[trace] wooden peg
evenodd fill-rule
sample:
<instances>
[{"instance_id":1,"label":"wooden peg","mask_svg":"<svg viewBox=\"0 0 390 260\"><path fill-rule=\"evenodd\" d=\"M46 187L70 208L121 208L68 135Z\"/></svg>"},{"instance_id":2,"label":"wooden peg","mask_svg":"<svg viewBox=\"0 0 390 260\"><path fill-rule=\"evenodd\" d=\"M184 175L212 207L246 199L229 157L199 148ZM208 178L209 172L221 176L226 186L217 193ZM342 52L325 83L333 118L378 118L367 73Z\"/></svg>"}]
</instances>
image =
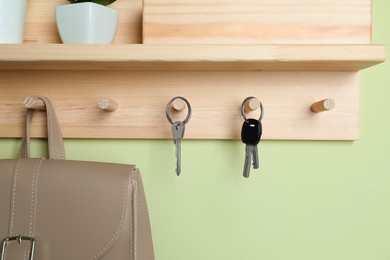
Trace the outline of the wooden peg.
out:
<instances>
[{"instance_id":1,"label":"wooden peg","mask_svg":"<svg viewBox=\"0 0 390 260\"><path fill-rule=\"evenodd\" d=\"M244 111L247 113L254 111L260 108L260 101L256 98L250 98L252 99L247 100L244 106Z\"/></svg>"},{"instance_id":2,"label":"wooden peg","mask_svg":"<svg viewBox=\"0 0 390 260\"><path fill-rule=\"evenodd\" d=\"M334 109L335 105L335 101L332 99L325 99L320 101L319 101L312 104L311 109L312 111L317 113L327 111Z\"/></svg>"},{"instance_id":3,"label":"wooden peg","mask_svg":"<svg viewBox=\"0 0 390 260\"><path fill-rule=\"evenodd\" d=\"M26 108L30 109L39 110L46 110L43 101L39 99L33 99L29 97L26 97L23 102L23 104Z\"/></svg>"},{"instance_id":4,"label":"wooden peg","mask_svg":"<svg viewBox=\"0 0 390 260\"><path fill-rule=\"evenodd\" d=\"M184 111L186 108L186 103L181 99L176 99L172 102L172 106L171 106L175 111L180 112Z\"/></svg>"},{"instance_id":5,"label":"wooden peg","mask_svg":"<svg viewBox=\"0 0 390 260\"><path fill-rule=\"evenodd\" d=\"M114 100L107 98L100 98L98 102L98 107L104 110L106 110L112 112L117 110L118 108L118 103Z\"/></svg>"}]
</instances>

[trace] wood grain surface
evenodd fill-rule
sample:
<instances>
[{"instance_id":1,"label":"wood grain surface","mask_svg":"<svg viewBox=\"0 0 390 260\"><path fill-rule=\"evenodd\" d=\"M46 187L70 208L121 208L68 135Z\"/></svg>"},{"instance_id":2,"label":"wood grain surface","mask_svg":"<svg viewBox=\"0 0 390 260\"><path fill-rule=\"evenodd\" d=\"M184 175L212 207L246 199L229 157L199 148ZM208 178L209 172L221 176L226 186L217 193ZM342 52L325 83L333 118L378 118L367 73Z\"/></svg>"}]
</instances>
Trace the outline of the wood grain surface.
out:
<instances>
[{"instance_id":1,"label":"wood grain surface","mask_svg":"<svg viewBox=\"0 0 390 260\"><path fill-rule=\"evenodd\" d=\"M7 70L198 70L270 71L357 71L374 65L384 61L386 56L384 45L244 45L151 45L139 44L99 45L78 45L46 44L38 45L26 44L24 45L0 45L0 70Z\"/></svg>"},{"instance_id":2,"label":"wood grain surface","mask_svg":"<svg viewBox=\"0 0 390 260\"><path fill-rule=\"evenodd\" d=\"M25 97L33 95L45 95L51 99L56 109L63 133L66 138L141 138L162 139L171 138L171 128L165 116L165 108L171 97L180 96L187 98L193 108L193 115L186 128L185 139L239 139L243 118L241 114L241 104L246 97L255 95L263 104L265 112L263 123L263 139L309 140L358 140L359 124L359 81L358 72L254 72L148 71L107 71L103 72L87 71L0 71L0 137L21 137L23 133L24 115L25 108L22 103ZM311 108L312 102L332 97L338 104L332 111L320 113L312 113ZM36 137L45 136L43 112L37 112L33 123L32 134ZM118 109L113 112L105 111L97 107L97 102L102 97L110 98L118 103ZM173 119L184 119L187 111L172 113ZM246 116L259 117L259 109Z\"/></svg>"},{"instance_id":3,"label":"wood grain surface","mask_svg":"<svg viewBox=\"0 0 390 260\"><path fill-rule=\"evenodd\" d=\"M214 0L182 0L178 1L168 0L146 0L143 9L143 42L157 44L219 44L223 43L238 44L364 44L371 43L371 0L280 0L276 1L264 0L234 0L230 1Z\"/></svg>"}]
</instances>

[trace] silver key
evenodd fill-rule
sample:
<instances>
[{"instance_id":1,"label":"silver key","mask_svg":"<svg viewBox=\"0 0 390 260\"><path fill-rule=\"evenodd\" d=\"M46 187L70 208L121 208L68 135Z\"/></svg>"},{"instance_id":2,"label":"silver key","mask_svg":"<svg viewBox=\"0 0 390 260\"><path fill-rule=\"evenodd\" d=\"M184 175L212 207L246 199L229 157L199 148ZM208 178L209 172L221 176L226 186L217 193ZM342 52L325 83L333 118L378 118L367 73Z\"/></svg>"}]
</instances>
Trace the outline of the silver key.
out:
<instances>
[{"instance_id":1,"label":"silver key","mask_svg":"<svg viewBox=\"0 0 390 260\"><path fill-rule=\"evenodd\" d=\"M185 129L185 125L183 122L179 122L179 121L173 123L171 128L172 130L172 134L174 142L176 146L176 172L177 176L179 176L181 172L181 139L183 138Z\"/></svg>"},{"instance_id":2,"label":"silver key","mask_svg":"<svg viewBox=\"0 0 390 260\"><path fill-rule=\"evenodd\" d=\"M245 149L245 160L244 167L243 176L247 178L249 177L252 160L253 158L253 166L256 170L259 166L258 163L258 156L256 159L257 153L257 146L246 144Z\"/></svg>"},{"instance_id":3,"label":"silver key","mask_svg":"<svg viewBox=\"0 0 390 260\"><path fill-rule=\"evenodd\" d=\"M253 154L252 152L253 160L253 167L254 169L258 169L259 167L259 162L258 151L258 147L256 144L253 149Z\"/></svg>"},{"instance_id":4,"label":"silver key","mask_svg":"<svg viewBox=\"0 0 390 260\"><path fill-rule=\"evenodd\" d=\"M246 145L245 148L245 160L244 165L243 176L246 178L248 178L250 173L251 161L252 158L250 145Z\"/></svg>"}]
</instances>

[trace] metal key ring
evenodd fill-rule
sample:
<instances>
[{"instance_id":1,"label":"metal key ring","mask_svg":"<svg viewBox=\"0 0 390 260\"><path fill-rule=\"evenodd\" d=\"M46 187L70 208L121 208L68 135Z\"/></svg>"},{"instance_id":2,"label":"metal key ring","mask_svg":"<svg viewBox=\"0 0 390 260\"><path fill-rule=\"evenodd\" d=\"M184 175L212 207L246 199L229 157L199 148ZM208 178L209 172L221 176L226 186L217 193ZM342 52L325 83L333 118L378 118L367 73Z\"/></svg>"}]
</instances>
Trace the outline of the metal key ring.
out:
<instances>
[{"instance_id":1,"label":"metal key ring","mask_svg":"<svg viewBox=\"0 0 390 260\"><path fill-rule=\"evenodd\" d=\"M187 124L191 118L192 112L191 106L187 99L183 98L185 97L178 96L173 98L168 102L166 109L166 116L169 122L173 125L174 123L172 119L169 114L171 104L172 104L174 100L179 99L183 100L186 104L188 109L188 112L187 117L180 123Z\"/></svg>"},{"instance_id":2,"label":"metal key ring","mask_svg":"<svg viewBox=\"0 0 390 260\"><path fill-rule=\"evenodd\" d=\"M247 119L245 115L245 106L246 102L253 98L256 98L252 96L248 97L243 101L241 108L241 113L244 118L244 120L248 120ZM260 116L258 120L259 121L261 121L264 115L264 109L261 101L259 99L261 114L260 112Z\"/></svg>"}]
</instances>

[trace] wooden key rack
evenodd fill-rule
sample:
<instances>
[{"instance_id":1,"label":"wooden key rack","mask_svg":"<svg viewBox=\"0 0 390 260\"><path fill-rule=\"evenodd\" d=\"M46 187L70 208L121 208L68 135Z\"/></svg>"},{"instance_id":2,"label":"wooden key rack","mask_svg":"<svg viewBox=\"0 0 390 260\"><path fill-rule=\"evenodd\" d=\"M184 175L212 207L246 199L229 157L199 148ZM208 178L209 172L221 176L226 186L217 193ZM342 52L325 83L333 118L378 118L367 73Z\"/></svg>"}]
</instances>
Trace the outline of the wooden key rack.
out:
<instances>
[{"instance_id":1,"label":"wooden key rack","mask_svg":"<svg viewBox=\"0 0 390 260\"><path fill-rule=\"evenodd\" d=\"M25 44L17 45L0 45L0 137L21 137L23 133L24 114L25 108L23 101L27 96L44 95L50 98L57 112L60 124L65 138L171 138L170 125L165 116L165 107L172 97L183 96L191 103L193 116L186 128L186 139L239 139L242 122L241 105L244 99L249 96L257 97L263 104L265 111L263 122L263 139L316 140L355 140L359 138L359 71L385 61L385 47L381 45L372 45L365 35L371 26L364 26L358 41L354 42L352 36L345 42L335 41L339 34L333 34L319 42L306 44L304 40L297 44L286 39L275 44L271 41L258 43L222 44L210 44L206 42L197 44L182 44L169 34L169 43L142 44L142 19L147 22L148 30L144 30L144 39L148 38L151 29L160 3L145 1L142 14L142 3L135 1L119 1L112 6L118 10L121 17L116 38L113 45L60 45L55 25L54 6L64 3L59 0L48 1L30 0L28 8ZM41 137L46 135L44 127L44 113L39 113L33 123L32 136ZM318 114L312 111L312 104L323 100L333 100L333 109ZM363 21L371 21L370 12L366 12L368 0L359 0ZM178 119L185 116L185 112L181 107L174 112ZM345 25L341 18L336 25L343 29ZM249 114L257 117L260 110L256 109ZM312 15L307 24L316 23ZM267 23L277 22L277 15ZM306 3L315 11L311 0ZM262 0L257 0L258 4L267 4ZM329 5L336 5L335 1L330 1ZM203 22L210 18L205 14ZM99 104L108 108L102 110ZM182 0L186 3L194 0Z\"/></svg>"}]
</instances>

